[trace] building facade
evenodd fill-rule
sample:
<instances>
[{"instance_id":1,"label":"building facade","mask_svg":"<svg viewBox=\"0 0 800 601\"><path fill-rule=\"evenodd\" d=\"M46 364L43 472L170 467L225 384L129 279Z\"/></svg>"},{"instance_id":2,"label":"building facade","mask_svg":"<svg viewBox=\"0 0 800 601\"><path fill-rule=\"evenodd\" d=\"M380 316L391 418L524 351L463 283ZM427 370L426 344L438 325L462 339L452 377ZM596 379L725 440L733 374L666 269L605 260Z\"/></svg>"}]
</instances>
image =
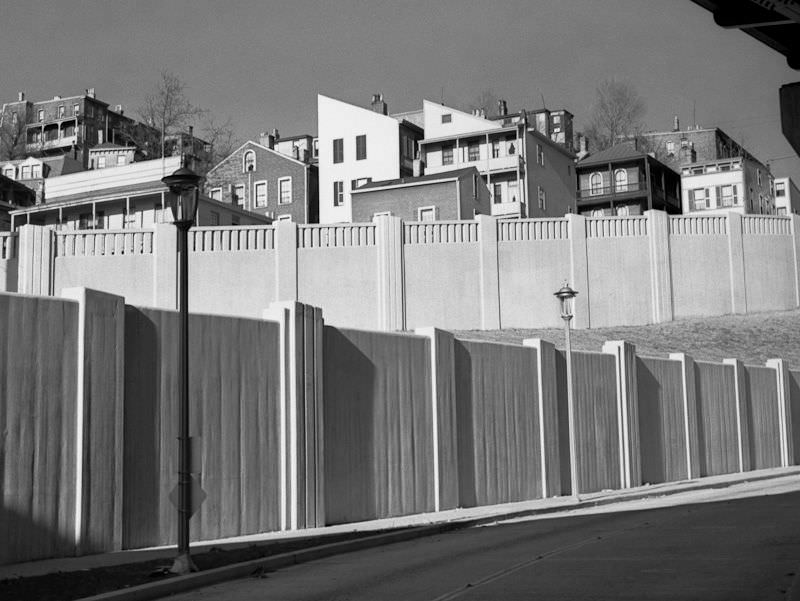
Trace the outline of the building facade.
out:
<instances>
[{"instance_id":1,"label":"building facade","mask_svg":"<svg viewBox=\"0 0 800 601\"><path fill-rule=\"evenodd\" d=\"M623 143L581 159L576 166L578 184L577 197L577 209L580 214L591 216L641 215L647 210L661 210L672 214L681 213L681 180L680 175L656 159L637 149L633 144Z\"/></svg>"},{"instance_id":2,"label":"building facade","mask_svg":"<svg viewBox=\"0 0 800 601\"><path fill-rule=\"evenodd\" d=\"M182 157L170 157L163 160L142 161L123 166L87 171L45 179L44 202L33 206L10 211L12 229L27 224L50 226L58 230L119 229L152 227L156 223L168 223L172 221L167 189L160 179L180 168ZM252 225L272 222L268 218L245 211L234 205L226 204L201 195L196 222L197 226L238 225Z\"/></svg>"},{"instance_id":3,"label":"building facade","mask_svg":"<svg viewBox=\"0 0 800 601\"><path fill-rule=\"evenodd\" d=\"M34 191L23 184L5 176L0 173L0 231L11 231L11 223L10 212L21 207L27 207L35 205L36 201L36 194Z\"/></svg>"},{"instance_id":4,"label":"building facade","mask_svg":"<svg viewBox=\"0 0 800 601\"><path fill-rule=\"evenodd\" d=\"M800 214L800 190L791 178L787 177L774 178L774 195L776 212L779 215Z\"/></svg>"},{"instance_id":5,"label":"building facade","mask_svg":"<svg viewBox=\"0 0 800 601\"><path fill-rule=\"evenodd\" d=\"M392 180L413 175L413 165L418 141L423 138L423 129L403 119L399 120L388 115L387 106L380 94L375 94L372 99L371 107L367 109L322 95L318 95L319 194L320 223L352 222L353 218L351 191L370 181Z\"/></svg>"},{"instance_id":6,"label":"building facade","mask_svg":"<svg viewBox=\"0 0 800 601\"><path fill-rule=\"evenodd\" d=\"M513 124L508 125L426 100L424 106L426 129L426 138L420 142L420 155L427 175L472 166L478 170L489 190L492 198L491 214L500 217L536 217L561 216L575 209L575 183L574 156L564 148L529 126L525 119Z\"/></svg>"},{"instance_id":7,"label":"building facade","mask_svg":"<svg viewBox=\"0 0 800 601\"><path fill-rule=\"evenodd\" d=\"M37 204L45 201L45 179L83 171L83 167L80 162L66 155L60 155L52 157L29 157L22 159L0 162L0 173L8 178L21 182L35 193Z\"/></svg>"},{"instance_id":8,"label":"building facade","mask_svg":"<svg viewBox=\"0 0 800 601\"><path fill-rule=\"evenodd\" d=\"M753 160L747 155L712 161L699 162L683 166L681 172L683 213L710 213L731 211L746 214L776 214L775 200L773 194L773 183L771 174L761 163Z\"/></svg>"},{"instance_id":9,"label":"building facade","mask_svg":"<svg viewBox=\"0 0 800 601\"><path fill-rule=\"evenodd\" d=\"M205 190L209 197L226 204L276 220L286 219L298 223L316 223L319 219L318 169L309 160L303 161L249 140L211 169L206 175Z\"/></svg>"},{"instance_id":10,"label":"building facade","mask_svg":"<svg viewBox=\"0 0 800 601\"><path fill-rule=\"evenodd\" d=\"M67 155L79 161L84 169L89 168L89 149L106 142L118 143L124 139L124 131L138 122L124 115L121 105L111 108L109 104L98 99L93 87L81 95L65 97L56 95L51 99L33 102L26 99L23 92L19 92L17 101L4 104L1 112L3 120L8 120L13 124L25 120L25 154L37 156Z\"/></svg>"},{"instance_id":11,"label":"building facade","mask_svg":"<svg viewBox=\"0 0 800 601\"><path fill-rule=\"evenodd\" d=\"M379 215L390 215L399 217L405 221L439 221L470 220L479 214L489 215L491 211L491 200L489 191L475 166L457 170L415 177L367 183L351 192L354 222L367 222Z\"/></svg>"}]
</instances>

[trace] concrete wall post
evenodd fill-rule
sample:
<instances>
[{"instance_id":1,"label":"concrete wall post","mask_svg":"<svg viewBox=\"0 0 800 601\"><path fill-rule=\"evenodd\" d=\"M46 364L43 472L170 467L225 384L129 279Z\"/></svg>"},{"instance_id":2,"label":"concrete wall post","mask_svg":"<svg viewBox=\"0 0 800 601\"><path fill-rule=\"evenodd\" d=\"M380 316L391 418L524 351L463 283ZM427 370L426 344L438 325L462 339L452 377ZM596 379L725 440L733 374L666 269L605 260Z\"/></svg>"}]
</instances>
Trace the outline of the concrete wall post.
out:
<instances>
[{"instance_id":1,"label":"concrete wall post","mask_svg":"<svg viewBox=\"0 0 800 601\"><path fill-rule=\"evenodd\" d=\"M487 215L476 215L479 230L480 274L479 284L481 305L481 329L486 330L498 329L501 327L500 316L499 285L498 242L497 219Z\"/></svg>"},{"instance_id":2,"label":"concrete wall post","mask_svg":"<svg viewBox=\"0 0 800 601\"><path fill-rule=\"evenodd\" d=\"M745 380L745 370L743 362L734 358L723 359L723 364L733 366L735 377L735 398L736 420L738 443L738 457L739 471L742 472L752 469L750 458L750 435L747 416L748 412L748 393Z\"/></svg>"},{"instance_id":3,"label":"concrete wall post","mask_svg":"<svg viewBox=\"0 0 800 601\"><path fill-rule=\"evenodd\" d=\"M298 301L298 261L297 238L298 227L296 223L288 221L279 221L274 224L275 232L275 253L276 301Z\"/></svg>"},{"instance_id":4,"label":"concrete wall post","mask_svg":"<svg viewBox=\"0 0 800 601\"><path fill-rule=\"evenodd\" d=\"M674 317L669 236L669 216L664 211L648 210L644 212L647 217L649 252L652 311L652 319L654 323L659 323L672 321Z\"/></svg>"},{"instance_id":5,"label":"concrete wall post","mask_svg":"<svg viewBox=\"0 0 800 601\"><path fill-rule=\"evenodd\" d=\"M781 467L787 467L792 464L794 455L793 434L792 430L790 386L788 368L783 360L777 359L770 359L766 362L766 366L775 370L776 374L777 405L779 429L779 435L781 462Z\"/></svg>"},{"instance_id":6,"label":"concrete wall post","mask_svg":"<svg viewBox=\"0 0 800 601\"><path fill-rule=\"evenodd\" d=\"M265 319L278 322L280 329L280 407L280 448L281 526L283 530L319 527L325 525L323 418L323 318L321 309L293 301L273 302L263 315Z\"/></svg>"},{"instance_id":7,"label":"concrete wall post","mask_svg":"<svg viewBox=\"0 0 800 601\"><path fill-rule=\"evenodd\" d=\"M616 361L617 383L617 414L619 430L620 465L621 481L623 489L641 485L641 457L638 410L638 387L636 354L634 345L624 341L607 341L602 348L603 353L614 355Z\"/></svg>"},{"instance_id":8,"label":"concrete wall post","mask_svg":"<svg viewBox=\"0 0 800 601\"><path fill-rule=\"evenodd\" d=\"M42 226L27 224L19 228L18 243L18 276L17 289L19 293L34 295L49 296L53 295L55 248L54 231L50 228Z\"/></svg>"},{"instance_id":9,"label":"concrete wall post","mask_svg":"<svg viewBox=\"0 0 800 601\"><path fill-rule=\"evenodd\" d=\"M742 216L738 213L728 212L727 217L731 295L731 313L747 313L747 302L742 225Z\"/></svg>"},{"instance_id":10,"label":"concrete wall post","mask_svg":"<svg viewBox=\"0 0 800 601\"><path fill-rule=\"evenodd\" d=\"M695 366L693 358L685 353L673 353L669 355L669 359L681 362L682 382L683 435L686 457L687 479L693 479L701 476L700 469L700 458L699 437L697 415L697 400Z\"/></svg>"},{"instance_id":11,"label":"concrete wall post","mask_svg":"<svg viewBox=\"0 0 800 601\"><path fill-rule=\"evenodd\" d=\"M791 214L790 221L792 240L792 251L794 263L795 293L795 306L800 306L800 215L795 214Z\"/></svg>"},{"instance_id":12,"label":"concrete wall post","mask_svg":"<svg viewBox=\"0 0 800 601\"><path fill-rule=\"evenodd\" d=\"M178 234L177 229L172 223L156 223L154 227L153 260L153 306L160 309L177 310L178 304L177 278L178 274Z\"/></svg>"},{"instance_id":13,"label":"concrete wall post","mask_svg":"<svg viewBox=\"0 0 800 601\"><path fill-rule=\"evenodd\" d=\"M554 344L540 339L524 339L522 345L535 348L537 352L536 366L538 379L540 460L541 464L542 484L542 497L559 496L564 492L561 488L558 424L558 392L556 370L556 350Z\"/></svg>"},{"instance_id":14,"label":"concrete wall post","mask_svg":"<svg viewBox=\"0 0 800 601\"><path fill-rule=\"evenodd\" d=\"M566 214L568 223L570 251L570 286L579 293L574 302L574 317L573 326L578 329L591 328L590 297L587 250L586 223L585 217L574 214Z\"/></svg>"},{"instance_id":15,"label":"concrete wall post","mask_svg":"<svg viewBox=\"0 0 800 601\"><path fill-rule=\"evenodd\" d=\"M380 215L373 219L376 225L378 310L378 329L386 331L396 331L405 329L405 306L403 236L403 222L399 217Z\"/></svg>"},{"instance_id":16,"label":"concrete wall post","mask_svg":"<svg viewBox=\"0 0 800 601\"><path fill-rule=\"evenodd\" d=\"M453 509L459 506L459 486L457 449L456 386L454 336L449 332L431 327L415 328L415 334L426 337L430 340L431 356L431 410L432 424L434 511Z\"/></svg>"},{"instance_id":17,"label":"concrete wall post","mask_svg":"<svg viewBox=\"0 0 800 601\"><path fill-rule=\"evenodd\" d=\"M123 459L124 345L125 306L123 297L84 288L68 288L62 291L62 297L79 301L77 353L76 436L75 475L75 545L77 554L95 553L122 549L123 527Z\"/></svg>"}]
</instances>

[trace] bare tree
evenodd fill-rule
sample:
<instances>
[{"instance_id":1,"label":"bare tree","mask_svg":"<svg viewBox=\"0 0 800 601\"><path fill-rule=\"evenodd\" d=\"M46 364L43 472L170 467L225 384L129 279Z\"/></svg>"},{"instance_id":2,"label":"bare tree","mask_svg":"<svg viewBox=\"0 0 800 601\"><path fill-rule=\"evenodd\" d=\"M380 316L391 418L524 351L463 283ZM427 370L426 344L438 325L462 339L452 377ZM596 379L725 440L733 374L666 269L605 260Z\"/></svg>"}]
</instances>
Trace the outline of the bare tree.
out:
<instances>
[{"instance_id":1,"label":"bare tree","mask_svg":"<svg viewBox=\"0 0 800 601\"><path fill-rule=\"evenodd\" d=\"M231 118L227 117L224 121L219 121L212 115L206 113L201 129L201 136L210 146L207 162L207 169L212 167L232 152L239 146L241 142L238 138Z\"/></svg>"},{"instance_id":2,"label":"bare tree","mask_svg":"<svg viewBox=\"0 0 800 601\"><path fill-rule=\"evenodd\" d=\"M482 110L487 118L498 115L498 95L492 90L487 88L483 90L471 101L467 104L463 106L462 110L471 113L476 110Z\"/></svg>"},{"instance_id":3,"label":"bare tree","mask_svg":"<svg viewBox=\"0 0 800 601\"><path fill-rule=\"evenodd\" d=\"M26 133L27 115L5 108L0 116L0 160L12 160L26 157Z\"/></svg>"},{"instance_id":4,"label":"bare tree","mask_svg":"<svg viewBox=\"0 0 800 601\"><path fill-rule=\"evenodd\" d=\"M632 84L611 78L602 81L595 91L597 95L585 132L591 146L595 150L603 150L625 140L638 138L644 130L644 124L642 120L646 111L646 103Z\"/></svg>"}]
</instances>

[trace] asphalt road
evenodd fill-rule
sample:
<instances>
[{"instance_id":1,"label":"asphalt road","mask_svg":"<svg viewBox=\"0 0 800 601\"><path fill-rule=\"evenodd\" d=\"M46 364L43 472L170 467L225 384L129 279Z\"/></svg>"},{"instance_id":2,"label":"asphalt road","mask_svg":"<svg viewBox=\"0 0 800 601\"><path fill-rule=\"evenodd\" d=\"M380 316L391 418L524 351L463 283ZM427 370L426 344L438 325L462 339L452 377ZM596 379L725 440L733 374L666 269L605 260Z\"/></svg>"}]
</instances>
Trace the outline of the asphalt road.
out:
<instances>
[{"instance_id":1,"label":"asphalt road","mask_svg":"<svg viewBox=\"0 0 800 601\"><path fill-rule=\"evenodd\" d=\"M665 599L674 600L694 599L713 600L800 599L800 578L793 584L800 565L800 477L775 483L752 483L726 489L630 503L480 527L333 557L172 597L179 600L371 601L384 600L422 601L533 600Z\"/></svg>"}]
</instances>

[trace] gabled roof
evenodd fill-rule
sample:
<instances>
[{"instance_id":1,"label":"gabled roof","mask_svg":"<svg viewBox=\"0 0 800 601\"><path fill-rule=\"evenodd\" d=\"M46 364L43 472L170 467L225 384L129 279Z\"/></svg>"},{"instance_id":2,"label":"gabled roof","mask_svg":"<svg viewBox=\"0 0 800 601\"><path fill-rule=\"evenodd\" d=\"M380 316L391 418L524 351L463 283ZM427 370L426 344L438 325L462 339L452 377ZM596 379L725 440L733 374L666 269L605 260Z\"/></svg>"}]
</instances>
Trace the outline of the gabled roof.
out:
<instances>
[{"instance_id":1,"label":"gabled roof","mask_svg":"<svg viewBox=\"0 0 800 601\"><path fill-rule=\"evenodd\" d=\"M589 165L612 163L617 162L640 159L647 157L647 154L636 149L632 143L621 143L606 149L589 155L577 163L578 167Z\"/></svg>"},{"instance_id":2,"label":"gabled roof","mask_svg":"<svg viewBox=\"0 0 800 601\"><path fill-rule=\"evenodd\" d=\"M263 150L274 154L279 157L298 164L300 165L307 166L308 164L285 154L281 152L267 147L255 141L250 140L243 143L228 155L221 160L208 171L209 175L214 170L248 145L260 150Z\"/></svg>"}]
</instances>

